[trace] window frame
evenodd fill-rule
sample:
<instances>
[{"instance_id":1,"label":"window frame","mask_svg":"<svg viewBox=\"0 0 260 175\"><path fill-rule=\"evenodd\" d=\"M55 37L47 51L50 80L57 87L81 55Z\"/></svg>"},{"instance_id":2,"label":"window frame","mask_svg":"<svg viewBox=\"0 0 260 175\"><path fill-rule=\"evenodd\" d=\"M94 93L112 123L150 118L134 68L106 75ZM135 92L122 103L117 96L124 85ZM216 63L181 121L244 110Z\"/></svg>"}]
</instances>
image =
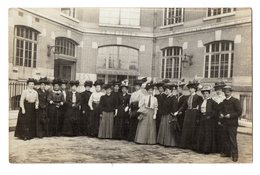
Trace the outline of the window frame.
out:
<instances>
[{"instance_id":1,"label":"window frame","mask_svg":"<svg viewBox=\"0 0 260 175\"><path fill-rule=\"evenodd\" d=\"M77 47L79 44L75 41L69 38L65 37L56 37L55 40L55 52L58 52L59 54L59 55L73 58L77 58L77 51L78 53ZM58 41L60 44L61 45L57 45ZM70 54L71 52L72 54L72 55ZM74 49L73 47L74 45Z\"/></svg>"},{"instance_id":2,"label":"window frame","mask_svg":"<svg viewBox=\"0 0 260 175\"><path fill-rule=\"evenodd\" d=\"M225 13L223 13L223 9L227 9L225 8L207 8L205 15L205 18L204 16L203 21L205 21L214 19L226 17L235 15L236 13L236 8L230 8L231 10L231 12ZM208 16L208 10L210 9L221 9L221 13L220 14Z\"/></svg>"},{"instance_id":3,"label":"window frame","mask_svg":"<svg viewBox=\"0 0 260 175\"><path fill-rule=\"evenodd\" d=\"M180 79L182 76L182 62L181 62L183 55L183 51L182 47L178 46L174 46L172 47L168 47L161 49L160 67L160 78L178 79ZM168 77L168 75L166 78L167 72L167 60L172 60L171 72L170 75L172 76ZM178 52L179 54L174 55L175 49L177 50L178 48ZM168 55L167 53L167 49L169 53L172 53ZM175 72L178 72L178 75L176 76ZM175 63L178 62L178 64ZM177 65L179 66L176 66ZM178 70L175 70L176 69Z\"/></svg>"},{"instance_id":4,"label":"window frame","mask_svg":"<svg viewBox=\"0 0 260 175\"><path fill-rule=\"evenodd\" d=\"M76 8L67 8L63 7L65 8L60 8L60 15L75 22L79 23L79 20L77 18L77 12ZM71 16L72 15L68 15L62 11L64 9L70 9L71 11L75 11L71 13L75 14Z\"/></svg>"},{"instance_id":5,"label":"window frame","mask_svg":"<svg viewBox=\"0 0 260 175\"><path fill-rule=\"evenodd\" d=\"M161 28L161 29L170 27L179 26L184 24L184 20L185 8L164 8L163 11L162 20L162 24L160 28ZM181 22L177 22L177 23L175 22L171 24L170 25L168 21L169 19L168 17L167 19L167 24L165 24L165 19L166 21L165 16L165 12L168 16L169 12L168 13L169 9L174 9L174 13L176 13L176 9L181 9ZM167 12L164 11L167 10Z\"/></svg>"},{"instance_id":6,"label":"window frame","mask_svg":"<svg viewBox=\"0 0 260 175\"><path fill-rule=\"evenodd\" d=\"M18 66L30 68L36 68L37 66L38 46L38 40L40 32L28 26L20 25L15 25L14 30L14 57L13 62L15 66ZM22 44L22 47L17 48L18 44L20 47ZM18 34L18 29L19 31L19 37ZM21 36L21 32L23 33ZM17 55L19 52L19 56ZM17 60L18 58L18 62Z\"/></svg>"},{"instance_id":7,"label":"window frame","mask_svg":"<svg viewBox=\"0 0 260 175\"><path fill-rule=\"evenodd\" d=\"M226 40L219 40L221 41L216 41L210 42L204 45L204 58L203 73L203 77L205 78L231 78L233 77L233 73L234 53L234 41ZM211 61L212 63L212 58L216 59L216 57L218 54L218 66L217 64L218 70L218 76L211 76L212 70L211 71L212 66ZM225 48L227 48L227 42L228 44L228 50L222 50L223 44L224 42L225 44ZM227 66L227 76L225 76L225 66ZM212 50L214 44L215 48L213 52ZM228 55L227 59L229 59L226 62L226 55ZM215 51L215 50L218 46L218 51ZM223 56L223 60L225 61L222 62L222 55ZM223 76L221 77L221 71ZM225 63L223 64L222 64L223 62Z\"/></svg>"}]
</instances>

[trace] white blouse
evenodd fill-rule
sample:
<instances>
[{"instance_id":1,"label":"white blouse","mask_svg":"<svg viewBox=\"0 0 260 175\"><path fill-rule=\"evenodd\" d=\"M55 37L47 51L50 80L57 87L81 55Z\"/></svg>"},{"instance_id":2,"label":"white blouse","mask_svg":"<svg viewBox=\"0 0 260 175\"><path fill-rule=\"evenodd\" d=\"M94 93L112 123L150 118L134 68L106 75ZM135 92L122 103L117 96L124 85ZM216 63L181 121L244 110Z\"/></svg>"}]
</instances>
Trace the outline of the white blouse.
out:
<instances>
[{"instance_id":1,"label":"white blouse","mask_svg":"<svg viewBox=\"0 0 260 175\"><path fill-rule=\"evenodd\" d=\"M20 100L20 106L23 110L24 108L24 102L25 100L29 102L30 103L35 103L35 107L38 107L39 103L38 94L35 90L31 89L25 89L22 93Z\"/></svg>"},{"instance_id":2,"label":"white blouse","mask_svg":"<svg viewBox=\"0 0 260 175\"><path fill-rule=\"evenodd\" d=\"M222 101L226 98L222 95L217 95L212 98L216 103L220 104L222 102L224 102Z\"/></svg>"},{"instance_id":3,"label":"white blouse","mask_svg":"<svg viewBox=\"0 0 260 175\"><path fill-rule=\"evenodd\" d=\"M132 93L130 99L130 104L133 102L139 102L142 96L144 96L144 94L140 88L139 90Z\"/></svg>"},{"instance_id":4,"label":"white blouse","mask_svg":"<svg viewBox=\"0 0 260 175\"><path fill-rule=\"evenodd\" d=\"M92 109L93 108L92 104L93 102L98 103L99 103L101 96L106 95L101 91L99 92L93 92L90 97L88 103L89 107Z\"/></svg>"},{"instance_id":5,"label":"white blouse","mask_svg":"<svg viewBox=\"0 0 260 175\"><path fill-rule=\"evenodd\" d=\"M157 110L158 108L158 103L157 98L151 95L144 95L146 96L142 96L139 102L139 107L143 107L142 106L153 109ZM151 97L150 100L150 108L148 105L149 101L149 97Z\"/></svg>"}]
</instances>

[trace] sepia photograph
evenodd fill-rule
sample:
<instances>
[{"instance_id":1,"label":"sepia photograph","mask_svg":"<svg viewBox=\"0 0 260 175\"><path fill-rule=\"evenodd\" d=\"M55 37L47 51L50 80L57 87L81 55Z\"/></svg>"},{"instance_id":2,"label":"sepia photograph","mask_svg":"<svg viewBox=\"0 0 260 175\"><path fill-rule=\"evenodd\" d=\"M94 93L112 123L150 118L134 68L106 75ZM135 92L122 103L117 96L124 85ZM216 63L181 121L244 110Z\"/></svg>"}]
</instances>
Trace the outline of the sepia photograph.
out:
<instances>
[{"instance_id":1,"label":"sepia photograph","mask_svg":"<svg viewBox=\"0 0 260 175\"><path fill-rule=\"evenodd\" d=\"M248 7L237 7L234 2L232 7L181 7L177 6L153 7L74 7L37 7L8 7L8 60L9 136L9 164L34 163L182 163L224 164L253 163L253 72L252 9Z\"/></svg>"}]
</instances>

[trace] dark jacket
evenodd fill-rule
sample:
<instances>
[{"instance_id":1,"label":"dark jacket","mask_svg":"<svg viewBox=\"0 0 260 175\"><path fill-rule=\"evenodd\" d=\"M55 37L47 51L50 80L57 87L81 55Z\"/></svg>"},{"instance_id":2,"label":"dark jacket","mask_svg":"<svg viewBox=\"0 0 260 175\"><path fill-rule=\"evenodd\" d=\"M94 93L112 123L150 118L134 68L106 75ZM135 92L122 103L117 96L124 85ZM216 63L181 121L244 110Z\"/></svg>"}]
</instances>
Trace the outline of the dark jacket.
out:
<instances>
[{"instance_id":1,"label":"dark jacket","mask_svg":"<svg viewBox=\"0 0 260 175\"><path fill-rule=\"evenodd\" d=\"M47 107L48 103L47 99L48 93L49 92L45 91L44 92L40 89L37 90L39 102L39 108L43 109Z\"/></svg>"},{"instance_id":2,"label":"dark jacket","mask_svg":"<svg viewBox=\"0 0 260 175\"><path fill-rule=\"evenodd\" d=\"M232 96L229 100L225 99L221 104L220 102L220 113L222 113L225 117L225 115L230 114L230 118L223 118L222 121L223 124L229 126L238 126L238 119L241 115L242 114L242 110L241 105L239 100L233 97Z\"/></svg>"},{"instance_id":3,"label":"dark jacket","mask_svg":"<svg viewBox=\"0 0 260 175\"><path fill-rule=\"evenodd\" d=\"M67 105L67 107L73 107L72 105L74 104L74 107L78 107L80 106L80 95L77 91L75 94L76 94L76 102L75 103L72 103L72 98L73 94L71 91L67 93L66 101Z\"/></svg>"},{"instance_id":4,"label":"dark jacket","mask_svg":"<svg viewBox=\"0 0 260 175\"><path fill-rule=\"evenodd\" d=\"M88 106L88 102L90 97L92 93L91 92L86 90L87 91L85 91L80 94L81 98L80 96L80 102L82 111L90 111L90 107Z\"/></svg>"},{"instance_id":5,"label":"dark jacket","mask_svg":"<svg viewBox=\"0 0 260 175\"><path fill-rule=\"evenodd\" d=\"M158 104L158 108L157 115L162 115L162 108L163 100L164 100L166 96L164 93L160 93L162 94L158 94L154 96L157 98Z\"/></svg>"},{"instance_id":6,"label":"dark jacket","mask_svg":"<svg viewBox=\"0 0 260 175\"><path fill-rule=\"evenodd\" d=\"M178 104L176 96L168 96L167 98L166 94L163 99L162 97L163 102L162 100L161 112L162 110L161 114L163 115L167 115L175 112L178 110Z\"/></svg>"},{"instance_id":7,"label":"dark jacket","mask_svg":"<svg viewBox=\"0 0 260 175\"><path fill-rule=\"evenodd\" d=\"M196 94L193 96L192 103L192 109L196 109L195 108L199 109L199 107L203 101L203 98L200 96ZM185 112L186 109L187 111L188 107L188 101L190 96L188 96L186 102L182 105L178 111L181 112Z\"/></svg>"},{"instance_id":8,"label":"dark jacket","mask_svg":"<svg viewBox=\"0 0 260 175\"><path fill-rule=\"evenodd\" d=\"M206 107L206 111L205 115L208 117L212 118L216 118L217 110L217 105L218 105L213 99L209 98L207 101ZM201 108L202 102L199 107L199 111L201 112Z\"/></svg>"},{"instance_id":9,"label":"dark jacket","mask_svg":"<svg viewBox=\"0 0 260 175\"><path fill-rule=\"evenodd\" d=\"M115 98L116 98L115 96L111 94L110 96L106 95L101 96L99 106L102 112L114 112L117 107L117 105L115 101L116 101Z\"/></svg>"}]
</instances>

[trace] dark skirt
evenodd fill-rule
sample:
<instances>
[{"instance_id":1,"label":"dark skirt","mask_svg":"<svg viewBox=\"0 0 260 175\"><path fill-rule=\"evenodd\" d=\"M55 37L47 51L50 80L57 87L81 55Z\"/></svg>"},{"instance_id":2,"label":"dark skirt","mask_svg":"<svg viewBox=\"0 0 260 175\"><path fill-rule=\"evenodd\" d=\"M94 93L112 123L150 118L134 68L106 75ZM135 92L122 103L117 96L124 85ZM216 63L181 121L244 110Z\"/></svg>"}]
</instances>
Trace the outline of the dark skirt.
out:
<instances>
[{"instance_id":1,"label":"dark skirt","mask_svg":"<svg viewBox=\"0 0 260 175\"><path fill-rule=\"evenodd\" d=\"M100 123L98 135L98 138L112 138L113 132L114 115L114 113L112 112L102 112L102 117Z\"/></svg>"},{"instance_id":2,"label":"dark skirt","mask_svg":"<svg viewBox=\"0 0 260 175\"><path fill-rule=\"evenodd\" d=\"M90 111L89 120L89 130L88 132L89 136L93 137L97 137L98 136L99 126L100 120L100 116L101 112L98 104L94 103L93 104L93 109L94 110Z\"/></svg>"},{"instance_id":3,"label":"dark skirt","mask_svg":"<svg viewBox=\"0 0 260 175\"><path fill-rule=\"evenodd\" d=\"M128 131L127 132L128 126L128 122L129 116L128 112L125 112L124 109L125 107L120 106L118 109L117 117L116 115L114 119L113 134L113 138L118 139L126 139Z\"/></svg>"},{"instance_id":4,"label":"dark skirt","mask_svg":"<svg viewBox=\"0 0 260 175\"><path fill-rule=\"evenodd\" d=\"M136 133L138 123L139 119L138 121L138 115L139 115L137 111L139 109L137 108L132 108L130 113L129 124L129 129L128 136L127 140L130 141L134 141Z\"/></svg>"},{"instance_id":5,"label":"dark skirt","mask_svg":"<svg viewBox=\"0 0 260 175\"><path fill-rule=\"evenodd\" d=\"M139 120L136 132L135 141L136 143L145 144L156 144L156 121L157 120L153 119L154 111L153 109L148 109L147 107L148 111L146 114L140 114L139 118L141 119Z\"/></svg>"},{"instance_id":6,"label":"dark skirt","mask_svg":"<svg viewBox=\"0 0 260 175\"><path fill-rule=\"evenodd\" d=\"M48 123L47 112L47 108L39 108L36 113L36 133L37 137L41 138L47 135L48 129Z\"/></svg>"},{"instance_id":7,"label":"dark skirt","mask_svg":"<svg viewBox=\"0 0 260 175\"><path fill-rule=\"evenodd\" d=\"M158 135L161 122L162 115L161 114L157 114L156 119L156 131L158 137Z\"/></svg>"},{"instance_id":8,"label":"dark skirt","mask_svg":"<svg viewBox=\"0 0 260 175\"><path fill-rule=\"evenodd\" d=\"M85 111L84 115L81 110L80 119L80 134L84 136L88 136L91 129L90 128L90 123L89 125L90 121L90 111L89 110Z\"/></svg>"},{"instance_id":9,"label":"dark skirt","mask_svg":"<svg viewBox=\"0 0 260 175\"><path fill-rule=\"evenodd\" d=\"M196 150L197 148L197 143L198 137L197 139L198 125L198 118L199 120L198 110L196 109L187 109L185 112L185 116L184 118L182 132L180 142L180 147L186 149L191 149Z\"/></svg>"},{"instance_id":10,"label":"dark skirt","mask_svg":"<svg viewBox=\"0 0 260 175\"><path fill-rule=\"evenodd\" d=\"M173 146L171 147L177 146L177 141L178 143L177 137L178 139L177 133L178 135L177 131L176 134L172 129L170 125L170 121L172 120L172 116L170 114L168 115L163 115L161 119L161 122L157 139L157 143L158 143L165 146Z\"/></svg>"},{"instance_id":11,"label":"dark skirt","mask_svg":"<svg viewBox=\"0 0 260 175\"><path fill-rule=\"evenodd\" d=\"M49 120L48 127L48 136L60 136L61 134L60 125L60 121L62 116L62 112L63 112L61 108L62 107L58 107L54 104L50 104L48 107L48 122Z\"/></svg>"},{"instance_id":12,"label":"dark skirt","mask_svg":"<svg viewBox=\"0 0 260 175\"><path fill-rule=\"evenodd\" d=\"M209 153L215 153L216 151L216 145L215 130L215 126L216 120L213 118L207 118L210 116L206 116L202 115L200 119L200 123L198 135L198 146L197 151L199 152L208 154Z\"/></svg>"},{"instance_id":13,"label":"dark skirt","mask_svg":"<svg viewBox=\"0 0 260 175\"><path fill-rule=\"evenodd\" d=\"M215 129L216 145L216 152L218 153L222 153L224 152L223 148L224 150L223 146L224 148L223 133L223 124L217 122L216 121L215 126L216 124Z\"/></svg>"},{"instance_id":14,"label":"dark skirt","mask_svg":"<svg viewBox=\"0 0 260 175\"><path fill-rule=\"evenodd\" d=\"M20 139L21 139L25 140L34 138L36 135L36 116L35 103L32 103L24 102L25 112L25 114L22 114L22 109L20 108L18 115L17 123L15 131L15 137L17 137Z\"/></svg>"},{"instance_id":15,"label":"dark skirt","mask_svg":"<svg viewBox=\"0 0 260 175\"><path fill-rule=\"evenodd\" d=\"M67 108L66 112L64 116L64 120L62 130L62 135L67 136L78 136L80 131L80 126L79 124L80 120L79 114L80 116L80 111L78 107L70 107L72 106L68 107Z\"/></svg>"}]
</instances>

